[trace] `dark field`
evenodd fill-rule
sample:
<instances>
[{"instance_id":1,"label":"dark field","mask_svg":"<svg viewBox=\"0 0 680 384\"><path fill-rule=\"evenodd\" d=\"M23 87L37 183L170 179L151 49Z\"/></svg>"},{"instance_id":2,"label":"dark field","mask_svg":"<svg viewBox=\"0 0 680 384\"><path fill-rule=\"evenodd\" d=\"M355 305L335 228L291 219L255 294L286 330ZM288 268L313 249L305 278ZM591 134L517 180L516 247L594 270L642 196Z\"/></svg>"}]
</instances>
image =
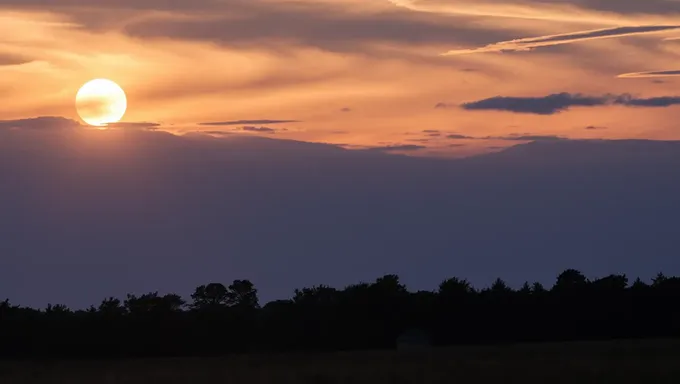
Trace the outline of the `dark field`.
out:
<instances>
[{"instance_id":1,"label":"dark field","mask_svg":"<svg viewBox=\"0 0 680 384\"><path fill-rule=\"evenodd\" d=\"M77 384L129 383L134 384L160 383L164 384L191 383L257 384L262 383L284 384L289 383L304 384L341 383L353 384L412 383L534 383L546 384L569 383L680 383L680 340L592 342L492 347L459 347L409 352L394 351L316 354L260 355L238 356L219 358L195 358L123 361L29 363L25 362L0 362L0 384L24 383Z\"/></svg>"}]
</instances>

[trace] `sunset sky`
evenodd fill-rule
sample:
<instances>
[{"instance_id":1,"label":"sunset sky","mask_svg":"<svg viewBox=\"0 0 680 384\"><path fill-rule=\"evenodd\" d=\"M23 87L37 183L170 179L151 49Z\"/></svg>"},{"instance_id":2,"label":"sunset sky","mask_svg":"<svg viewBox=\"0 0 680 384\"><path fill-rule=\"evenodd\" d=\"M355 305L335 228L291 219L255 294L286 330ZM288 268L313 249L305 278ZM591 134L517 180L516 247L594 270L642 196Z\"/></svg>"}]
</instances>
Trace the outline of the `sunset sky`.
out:
<instances>
[{"instance_id":1,"label":"sunset sky","mask_svg":"<svg viewBox=\"0 0 680 384\"><path fill-rule=\"evenodd\" d=\"M410 154L466 155L521 142L515 138L528 137L680 139L680 132L675 127L680 111L680 0L341 0L106 0L94 1L0 0L0 89L4 98L0 108L0 120L18 120L43 116L58 116L78 120L73 98L81 85L94 78L108 78L123 86L128 96L128 110L122 122L159 124L156 128L178 134L197 131L234 133L338 144L351 148L391 147L408 149Z\"/></svg>"}]
</instances>

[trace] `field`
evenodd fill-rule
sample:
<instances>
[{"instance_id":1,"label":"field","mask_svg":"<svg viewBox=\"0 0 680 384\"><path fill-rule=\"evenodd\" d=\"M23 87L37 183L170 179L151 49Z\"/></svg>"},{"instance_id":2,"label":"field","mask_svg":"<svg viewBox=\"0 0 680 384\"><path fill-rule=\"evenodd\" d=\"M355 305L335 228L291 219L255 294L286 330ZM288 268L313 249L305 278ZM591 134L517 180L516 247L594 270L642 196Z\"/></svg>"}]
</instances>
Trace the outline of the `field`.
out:
<instances>
[{"instance_id":1,"label":"field","mask_svg":"<svg viewBox=\"0 0 680 384\"><path fill-rule=\"evenodd\" d=\"M216 383L235 384L361 384L496 383L551 384L566 383L575 384L598 383L680 383L680 340L626 341L524 345L494 347L460 347L408 352L395 351L317 354L255 355L212 358L160 359L103 362L0 362L0 383L7 384L81 384L147 384L151 383L170 384Z\"/></svg>"}]
</instances>

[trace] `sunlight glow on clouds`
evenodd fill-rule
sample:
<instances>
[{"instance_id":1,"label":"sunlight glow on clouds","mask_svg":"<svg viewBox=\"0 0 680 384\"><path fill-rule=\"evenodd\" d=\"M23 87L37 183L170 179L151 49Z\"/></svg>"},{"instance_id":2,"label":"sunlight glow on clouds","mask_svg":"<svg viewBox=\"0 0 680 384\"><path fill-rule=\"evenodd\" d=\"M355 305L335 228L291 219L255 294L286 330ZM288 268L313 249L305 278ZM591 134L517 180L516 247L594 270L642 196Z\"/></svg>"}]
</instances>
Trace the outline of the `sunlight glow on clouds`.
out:
<instances>
[{"instance_id":1,"label":"sunlight glow on clouds","mask_svg":"<svg viewBox=\"0 0 680 384\"><path fill-rule=\"evenodd\" d=\"M0 107L0 120L16 120L45 116L77 118L73 102L78 86L93 78L110 78L122 86L128 95L129 109L120 127L140 127L137 122L164 122L152 128L175 133L202 131L270 135L275 130L277 137L369 147L405 146L403 133L434 129L470 137L507 137L509 125L520 127L524 136L543 136L607 138L680 138L674 123L678 108L607 108L607 103L589 108L566 108L562 114L512 114L512 121L487 113L476 113L459 107L470 100L484 100L497 94L516 99L522 95L551 95L565 92L572 95L640 95L653 100L672 100L676 93L670 82L626 81L620 78L675 77L680 53L673 41L680 25L680 11L676 0L521 0L451 0L297 0L197 0L192 2L108 0L87 3L77 0L56 3L45 0L0 0L0 90L6 97ZM429 150L408 153L465 153L489 146L480 144L456 145L434 136L411 138ZM473 55L469 53L525 51L506 55ZM608 126L608 130L584 130L589 126ZM277 125L273 118L292 121Z\"/></svg>"},{"instance_id":2,"label":"sunlight glow on clouds","mask_svg":"<svg viewBox=\"0 0 680 384\"><path fill-rule=\"evenodd\" d=\"M461 50L452 50L442 54L446 56L473 53L488 52L522 51L534 49L540 47L544 47L598 39L603 39L654 33L680 29L679 25L671 26L651 26L629 27L621 27L571 33L538 37L518 39L491 44L480 48Z\"/></svg>"},{"instance_id":3,"label":"sunlight glow on clouds","mask_svg":"<svg viewBox=\"0 0 680 384\"><path fill-rule=\"evenodd\" d=\"M639 72L623 74L619 75L620 78L640 78L657 77L661 77L680 76L680 70L668 70L666 71L655 71Z\"/></svg>"}]
</instances>

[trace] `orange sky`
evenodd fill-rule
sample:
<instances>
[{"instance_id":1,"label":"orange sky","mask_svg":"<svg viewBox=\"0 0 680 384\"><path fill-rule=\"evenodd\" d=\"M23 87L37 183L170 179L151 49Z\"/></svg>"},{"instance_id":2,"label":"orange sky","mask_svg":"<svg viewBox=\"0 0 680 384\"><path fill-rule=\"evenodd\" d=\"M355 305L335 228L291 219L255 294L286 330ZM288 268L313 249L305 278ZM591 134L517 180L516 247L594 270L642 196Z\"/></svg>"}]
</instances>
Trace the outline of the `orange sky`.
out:
<instances>
[{"instance_id":1,"label":"orange sky","mask_svg":"<svg viewBox=\"0 0 680 384\"><path fill-rule=\"evenodd\" d=\"M178 134L194 131L237 131L244 134L241 124L206 126L199 123L245 120L297 120L293 123L252 124L263 131L249 134L359 146L422 146L421 154L464 155L516 143L512 136L559 136L569 138L627 138L680 139L677 123L679 105L658 107L619 105L579 106L548 114L462 109L461 104L500 96L540 98L562 92L592 96L629 94L642 99L676 96L680 63L680 0L461 0L196 0L192 1L148 0L59 1L59 7L46 0L0 0L0 121L41 116L61 116L78 119L73 102L79 86L93 78L108 78L120 84L128 94L128 111L123 122L160 122L161 128ZM618 77L626 73L668 71L663 77ZM451 135L466 136L470 139L447 138ZM434 108L440 102L449 108Z\"/></svg>"}]
</instances>

